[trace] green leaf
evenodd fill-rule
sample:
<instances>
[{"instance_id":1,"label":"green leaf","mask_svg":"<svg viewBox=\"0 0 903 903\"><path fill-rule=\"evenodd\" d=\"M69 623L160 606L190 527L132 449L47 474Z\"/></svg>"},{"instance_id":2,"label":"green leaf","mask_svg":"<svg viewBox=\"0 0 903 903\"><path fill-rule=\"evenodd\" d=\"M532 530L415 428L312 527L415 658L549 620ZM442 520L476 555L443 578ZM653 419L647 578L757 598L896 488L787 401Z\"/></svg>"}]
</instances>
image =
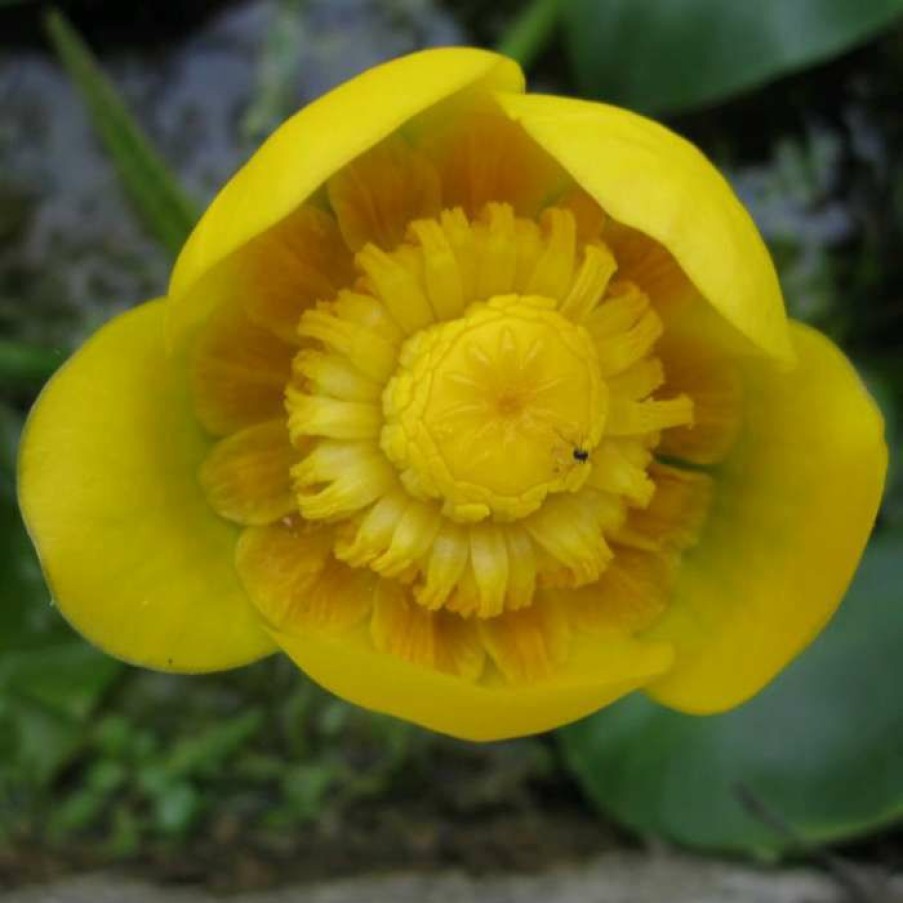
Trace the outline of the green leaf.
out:
<instances>
[{"instance_id":1,"label":"green leaf","mask_svg":"<svg viewBox=\"0 0 903 903\"><path fill-rule=\"evenodd\" d=\"M326 799L330 791L341 782L341 771L328 762L316 762L312 764L295 765L288 768L282 777L282 794L290 809L292 815L300 822L314 822L322 813L326 804Z\"/></svg>"},{"instance_id":2,"label":"green leaf","mask_svg":"<svg viewBox=\"0 0 903 903\"><path fill-rule=\"evenodd\" d=\"M0 792L6 783L18 788L46 786L80 747L82 736L78 727L72 720L25 700L20 699L0 686L0 730L8 747L0 764Z\"/></svg>"},{"instance_id":3,"label":"green leaf","mask_svg":"<svg viewBox=\"0 0 903 903\"><path fill-rule=\"evenodd\" d=\"M121 664L114 659L102 654L74 635L63 625L60 629L44 635L40 644L32 636L28 648L4 651L0 660L0 691L15 694L21 699L30 701L75 722L85 721L102 694L121 670Z\"/></svg>"},{"instance_id":4,"label":"green leaf","mask_svg":"<svg viewBox=\"0 0 903 903\"><path fill-rule=\"evenodd\" d=\"M169 774L181 777L213 774L234 754L259 731L263 721L263 714L260 710L252 709L208 728L196 736L184 738L173 747L166 760L165 766Z\"/></svg>"},{"instance_id":5,"label":"green leaf","mask_svg":"<svg viewBox=\"0 0 903 903\"><path fill-rule=\"evenodd\" d=\"M797 842L816 843L851 838L903 817L903 709L900 698L900 651L903 647L903 533L875 538L844 603L823 636L767 689L741 708L723 715L697 718L662 708L638 694L557 733L568 763L590 798L604 811L640 833L664 836L687 846L771 857L793 850ZM744 792L789 829L780 832L740 801Z\"/></svg>"},{"instance_id":6,"label":"green leaf","mask_svg":"<svg viewBox=\"0 0 903 903\"><path fill-rule=\"evenodd\" d=\"M546 47L551 34L558 24L563 0L532 0L513 21L503 36L497 48L499 52L515 60L525 69L529 68Z\"/></svg>"},{"instance_id":7,"label":"green leaf","mask_svg":"<svg viewBox=\"0 0 903 903\"><path fill-rule=\"evenodd\" d=\"M903 10L903 0L709 0L569 0L564 11L567 47L579 85L585 94L649 113L682 110L712 103L847 51L891 23Z\"/></svg>"},{"instance_id":8,"label":"green leaf","mask_svg":"<svg viewBox=\"0 0 903 903\"><path fill-rule=\"evenodd\" d=\"M0 338L0 383L9 386L45 382L59 367L65 358L65 353L61 350L52 350Z\"/></svg>"},{"instance_id":9,"label":"green leaf","mask_svg":"<svg viewBox=\"0 0 903 903\"><path fill-rule=\"evenodd\" d=\"M190 783L182 782L167 787L154 801L154 811L156 826L161 833L178 837L186 834L200 814L203 804L199 791Z\"/></svg>"},{"instance_id":10,"label":"green leaf","mask_svg":"<svg viewBox=\"0 0 903 903\"><path fill-rule=\"evenodd\" d=\"M124 187L146 225L158 240L174 254L179 251L197 219L197 212L125 106L116 90L100 68L87 45L60 11L53 10L45 16L45 27L56 52L78 88L87 106L95 127L114 163Z\"/></svg>"}]
</instances>

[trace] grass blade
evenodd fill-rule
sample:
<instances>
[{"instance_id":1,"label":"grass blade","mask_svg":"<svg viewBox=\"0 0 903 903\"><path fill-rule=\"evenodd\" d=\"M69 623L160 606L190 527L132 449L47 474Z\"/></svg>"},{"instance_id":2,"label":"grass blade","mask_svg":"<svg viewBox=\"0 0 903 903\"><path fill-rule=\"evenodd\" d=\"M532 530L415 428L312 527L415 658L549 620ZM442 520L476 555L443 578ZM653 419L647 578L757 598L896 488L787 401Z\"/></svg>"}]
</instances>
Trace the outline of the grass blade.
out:
<instances>
[{"instance_id":1,"label":"grass blade","mask_svg":"<svg viewBox=\"0 0 903 903\"><path fill-rule=\"evenodd\" d=\"M95 127L115 165L122 183L143 221L155 237L174 254L179 251L197 219L197 211L127 109L114 86L103 72L89 48L60 10L52 9L45 16L46 31L62 63L74 81L88 109Z\"/></svg>"},{"instance_id":2,"label":"grass blade","mask_svg":"<svg viewBox=\"0 0 903 903\"><path fill-rule=\"evenodd\" d=\"M528 70L544 50L559 23L562 0L532 0L514 20L502 37L496 49L501 53L517 61L523 69Z\"/></svg>"}]
</instances>

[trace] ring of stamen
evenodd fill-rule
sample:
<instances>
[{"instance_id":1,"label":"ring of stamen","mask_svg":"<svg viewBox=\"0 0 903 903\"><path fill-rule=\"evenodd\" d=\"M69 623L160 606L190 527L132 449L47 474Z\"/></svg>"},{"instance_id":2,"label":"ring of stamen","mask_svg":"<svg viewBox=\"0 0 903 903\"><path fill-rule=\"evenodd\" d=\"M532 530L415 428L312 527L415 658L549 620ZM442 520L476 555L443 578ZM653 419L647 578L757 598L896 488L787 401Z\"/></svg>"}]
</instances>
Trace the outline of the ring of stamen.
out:
<instances>
[{"instance_id":1,"label":"ring of stamen","mask_svg":"<svg viewBox=\"0 0 903 903\"><path fill-rule=\"evenodd\" d=\"M490 204L472 220L456 209L410 224L403 244L388 252L367 244L356 253L357 282L302 315L298 329L302 341L286 396L290 439L302 458L291 470L297 504L304 520L336 523L334 555L342 562L409 586L410 597L423 608L483 619L532 606L541 588L586 586L598 580L611 561L630 509L649 506L653 487L646 472L661 430L692 421L692 403L684 396L663 400L650 397L663 382L662 364L652 353L663 327L647 296L632 283L613 279L617 266L611 251L598 239L580 244L571 212L551 207L538 222L516 217L508 204Z\"/></svg>"}]
</instances>

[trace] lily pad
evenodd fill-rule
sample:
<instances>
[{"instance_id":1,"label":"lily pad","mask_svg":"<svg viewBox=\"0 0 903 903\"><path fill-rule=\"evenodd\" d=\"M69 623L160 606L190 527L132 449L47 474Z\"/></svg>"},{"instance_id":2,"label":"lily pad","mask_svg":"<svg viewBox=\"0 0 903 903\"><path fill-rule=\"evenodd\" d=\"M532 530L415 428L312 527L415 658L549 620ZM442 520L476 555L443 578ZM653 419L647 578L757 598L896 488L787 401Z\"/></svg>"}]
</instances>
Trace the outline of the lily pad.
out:
<instances>
[{"instance_id":1,"label":"lily pad","mask_svg":"<svg viewBox=\"0 0 903 903\"><path fill-rule=\"evenodd\" d=\"M646 112L678 111L712 103L847 51L892 23L903 11L902 0L761 0L757 3L704 0L568 0L563 9L567 47L579 85L584 93Z\"/></svg>"},{"instance_id":2,"label":"lily pad","mask_svg":"<svg viewBox=\"0 0 903 903\"><path fill-rule=\"evenodd\" d=\"M638 694L557 733L568 763L587 794L603 811L640 833L665 837L686 846L774 858L803 843L819 843L851 838L903 818L903 701L900 678L900 651L903 646L903 534L895 533L874 539L843 605L823 635L769 687L745 705L727 714L707 717L688 716L663 708Z\"/></svg>"}]
</instances>

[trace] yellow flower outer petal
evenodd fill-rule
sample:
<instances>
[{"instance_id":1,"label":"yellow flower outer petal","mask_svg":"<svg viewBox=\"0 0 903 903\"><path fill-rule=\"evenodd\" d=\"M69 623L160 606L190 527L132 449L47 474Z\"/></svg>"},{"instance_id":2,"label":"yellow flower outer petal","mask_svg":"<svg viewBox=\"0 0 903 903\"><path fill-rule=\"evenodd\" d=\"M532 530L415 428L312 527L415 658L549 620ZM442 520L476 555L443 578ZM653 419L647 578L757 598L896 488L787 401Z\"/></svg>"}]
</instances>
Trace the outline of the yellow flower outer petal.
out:
<instances>
[{"instance_id":1,"label":"yellow flower outer petal","mask_svg":"<svg viewBox=\"0 0 903 903\"><path fill-rule=\"evenodd\" d=\"M336 639L315 631L291 633L273 631L273 638L306 674L336 695L364 707L389 714L452 736L473 741L500 740L548 730L578 719L649 682L669 669L674 656L669 644L638 642L626 639L582 643L555 678L526 685L507 686L501 683L476 682L431 669L374 650L368 629L359 629Z\"/></svg>"},{"instance_id":2,"label":"yellow flower outer petal","mask_svg":"<svg viewBox=\"0 0 903 903\"><path fill-rule=\"evenodd\" d=\"M714 506L698 545L684 556L671 606L648 636L674 642L679 654L673 674L653 687L654 698L674 708L695 713L712 713L735 707L757 692L819 633L840 602L866 544L881 500L887 462L881 414L849 361L824 335L794 322L792 333L799 364L789 372L762 360L746 362L746 406L744 432L726 460L719 466Z\"/></svg>"},{"instance_id":3,"label":"yellow flower outer petal","mask_svg":"<svg viewBox=\"0 0 903 903\"><path fill-rule=\"evenodd\" d=\"M794 358L781 291L772 260L751 218L725 180L697 148L658 123L622 109L595 102L531 94L499 93L496 98L503 110L532 136L611 217L664 245L708 302L759 348L786 364Z\"/></svg>"},{"instance_id":4,"label":"yellow flower outer petal","mask_svg":"<svg viewBox=\"0 0 903 903\"><path fill-rule=\"evenodd\" d=\"M215 302L205 290L193 291L201 279L227 257L295 211L344 166L432 106L461 92L523 91L523 74L513 61L486 51L468 48L441 48L411 54L371 69L329 92L286 121L261 147L214 199L181 251L171 278L168 311L168 337L177 346L207 317Z\"/></svg>"},{"instance_id":5,"label":"yellow flower outer petal","mask_svg":"<svg viewBox=\"0 0 903 903\"><path fill-rule=\"evenodd\" d=\"M58 609L79 632L108 653L135 664L167 671L204 672L239 666L271 653L274 647L236 577L232 563L237 528L219 518L206 503L196 474L210 446L194 417L185 373L178 370L164 349L164 303L147 303L112 320L77 351L46 385L30 414L19 449L19 504Z\"/></svg>"}]
</instances>

